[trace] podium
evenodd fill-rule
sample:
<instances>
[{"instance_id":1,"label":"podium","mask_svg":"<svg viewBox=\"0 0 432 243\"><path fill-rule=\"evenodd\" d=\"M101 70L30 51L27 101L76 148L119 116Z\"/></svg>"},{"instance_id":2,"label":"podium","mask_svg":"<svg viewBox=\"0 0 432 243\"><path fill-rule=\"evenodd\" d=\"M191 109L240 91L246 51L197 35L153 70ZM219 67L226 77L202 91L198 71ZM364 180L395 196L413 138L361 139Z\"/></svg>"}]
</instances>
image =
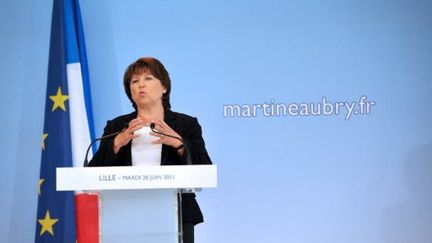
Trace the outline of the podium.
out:
<instances>
[{"instance_id":1,"label":"podium","mask_svg":"<svg viewBox=\"0 0 432 243\"><path fill-rule=\"evenodd\" d=\"M128 242L175 243L182 243L181 194L185 191L203 188L217 188L217 165L190 165L188 166L163 166L115 167L57 168L57 177L56 186L58 191L97 191L99 198L99 242L106 243Z\"/></svg>"}]
</instances>

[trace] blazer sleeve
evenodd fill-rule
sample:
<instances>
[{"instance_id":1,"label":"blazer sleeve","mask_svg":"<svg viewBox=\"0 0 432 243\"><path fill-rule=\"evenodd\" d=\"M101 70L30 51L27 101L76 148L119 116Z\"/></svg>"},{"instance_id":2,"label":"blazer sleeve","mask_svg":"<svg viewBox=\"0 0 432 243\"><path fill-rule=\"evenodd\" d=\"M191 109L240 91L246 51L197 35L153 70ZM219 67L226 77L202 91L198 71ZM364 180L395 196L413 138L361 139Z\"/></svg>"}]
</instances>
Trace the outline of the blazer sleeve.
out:
<instances>
[{"instance_id":1,"label":"blazer sleeve","mask_svg":"<svg viewBox=\"0 0 432 243\"><path fill-rule=\"evenodd\" d=\"M188 146L192 164L213 164L209 156L205 147L205 143L202 134L202 130L197 118L192 118L188 123L186 132L184 134L183 138L183 142ZM186 152L182 158L185 159L186 156Z\"/></svg>"}]
</instances>

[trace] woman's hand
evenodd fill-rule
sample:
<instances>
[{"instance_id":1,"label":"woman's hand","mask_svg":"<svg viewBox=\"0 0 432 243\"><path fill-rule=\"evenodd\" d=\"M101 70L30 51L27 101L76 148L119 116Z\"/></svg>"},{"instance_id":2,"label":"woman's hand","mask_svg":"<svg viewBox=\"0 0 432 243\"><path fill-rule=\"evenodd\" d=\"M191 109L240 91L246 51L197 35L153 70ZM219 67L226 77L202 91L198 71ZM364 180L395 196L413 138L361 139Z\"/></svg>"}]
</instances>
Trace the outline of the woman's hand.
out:
<instances>
[{"instance_id":1,"label":"woman's hand","mask_svg":"<svg viewBox=\"0 0 432 243\"><path fill-rule=\"evenodd\" d=\"M152 143L157 144L164 144L170 146L174 148L178 148L182 145L182 141L178 139L160 134L154 132L150 132L150 136L151 135L155 136L160 138L159 139L152 142ZM155 130L161 133L176 137L181 139L181 136L176 132L167 124L162 120L157 120L152 122L155 124L154 130ZM183 155L184 149L183 147L177 150L177 151L179 155Z\"/></svg>"},{"instance_id":2,"label":"woman's hand","mask_svg":"<svg viewBox=\"0 0 432 243\"><path fill-rule=\"evenodd\" d=\"M134 132L140 129L145 125L144 121L140 118L135 118L129 122L128 127L126 130L116 136L114 140L114 144L113 149L116 154L119 152L120 148L126 145L134 138L136 138L140 136L139 134L134 134Z\"/></svg>"}]
</instances>

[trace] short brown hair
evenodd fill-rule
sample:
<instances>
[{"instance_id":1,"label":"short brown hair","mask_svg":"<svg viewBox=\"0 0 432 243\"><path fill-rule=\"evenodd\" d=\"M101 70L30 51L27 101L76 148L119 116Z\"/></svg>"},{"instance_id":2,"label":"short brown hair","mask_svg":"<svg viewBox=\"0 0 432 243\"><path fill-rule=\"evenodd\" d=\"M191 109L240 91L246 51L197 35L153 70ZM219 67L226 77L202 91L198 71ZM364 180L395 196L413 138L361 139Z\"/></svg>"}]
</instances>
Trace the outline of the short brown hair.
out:
<instances>
[{"instance_id":1,"label":"short brown hair","mask_svg":"<svg viewBox=\"0 0 432 243\"><path fill-rule=\"evenodd\" d=\"M148 73L154 76L161 81L162 86L166 89L166 93L163 94L162 99L162 104L165 109L171 109L170 100L171 82L169 74L161 62L155 58L151 57L142 57L137 60L133 63L129 65L124 74L123 82L125 91L133 106L136 111L137 107L131 96L130 85L131 79L133 75Z\"/></svg>"}]
</instances>

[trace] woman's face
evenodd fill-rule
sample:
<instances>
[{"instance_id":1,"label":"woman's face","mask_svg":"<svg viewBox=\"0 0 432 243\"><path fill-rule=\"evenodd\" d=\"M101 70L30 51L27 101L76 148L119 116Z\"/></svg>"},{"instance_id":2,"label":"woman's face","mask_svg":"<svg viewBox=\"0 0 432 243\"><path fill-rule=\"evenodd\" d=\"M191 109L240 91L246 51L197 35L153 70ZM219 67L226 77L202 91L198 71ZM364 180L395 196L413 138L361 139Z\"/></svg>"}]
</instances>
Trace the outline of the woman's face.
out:
<instances>
[{"instance_id":1,"label":"woman's face","mask_svg":"<svg viewBox=\"0 0 432 243\"><path fill-rule=\"evenodd\" d=\"M166 88L162 85L161 81L149 73L144 73L142 74L136 74L132 76L130 84L130 89L132 98L138 108L139 107L162 105L162 95L166 92Z\"/></svg>"}]
</instances>

